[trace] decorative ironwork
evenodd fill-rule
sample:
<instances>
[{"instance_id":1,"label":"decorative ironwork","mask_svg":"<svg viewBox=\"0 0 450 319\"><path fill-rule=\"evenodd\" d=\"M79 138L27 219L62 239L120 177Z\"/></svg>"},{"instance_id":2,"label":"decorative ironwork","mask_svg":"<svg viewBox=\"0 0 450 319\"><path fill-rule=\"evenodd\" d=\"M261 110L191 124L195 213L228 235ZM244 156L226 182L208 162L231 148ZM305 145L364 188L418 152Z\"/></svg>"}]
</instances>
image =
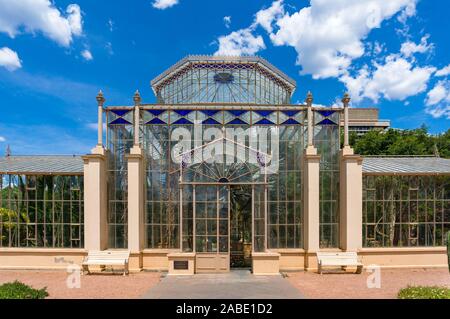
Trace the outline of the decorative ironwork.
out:
<instances>
[{"instance_id":1,"label":"decorative ironwork","mask_svg":"<svg viewBox=\"0 0 450 319\"><path fill-rule=\"evenodd\" d=\"M173 68L173 72L167 72L152 82L153 88L157 96L159 103L167 104L227 102L243 102L259 104L287 104L295 87L295 83L273 67L267 67L268 63L259 58L249 59L237 58L224 61L209 57L203 57L199 60L189 59L183 60Z\"/></svg>"},{"instance_id":2,"label":"decorative ironwork","mask_svg":"<svg viewBox=\"0 0 450 319\"><path fill-rule=\"evenodd\" d=\"M131 109L110 109L109 112L110 112L110 116L108 117L109 121L108 125L109 124L114 125L123 125L132 124L133 122L133 113Z\"/></svg>"}]
</instances>

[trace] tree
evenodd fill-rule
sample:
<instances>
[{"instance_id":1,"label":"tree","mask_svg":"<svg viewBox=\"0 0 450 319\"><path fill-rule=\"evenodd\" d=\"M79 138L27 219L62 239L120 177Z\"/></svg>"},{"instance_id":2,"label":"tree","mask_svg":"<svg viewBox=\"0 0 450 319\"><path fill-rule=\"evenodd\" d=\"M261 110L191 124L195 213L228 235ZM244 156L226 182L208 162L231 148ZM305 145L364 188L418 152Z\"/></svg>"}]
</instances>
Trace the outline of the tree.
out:
<instances>
[{"instance_id":1,"label":"tree","mask_svg":"<svg viewBox=\"0 0 450 319\"><path fill-rule=\"evenodd\" d=\"M445 158L450 158L450 129L444 133L435 135L429 134L426 127L424 126L417 129L407 130L390 129L385 131L372 130L361 136L358 136L354 133L350 134L349 140L350 145L354 147L356 153L362 155L438 155Z\"/></svg>"}]
</instances>

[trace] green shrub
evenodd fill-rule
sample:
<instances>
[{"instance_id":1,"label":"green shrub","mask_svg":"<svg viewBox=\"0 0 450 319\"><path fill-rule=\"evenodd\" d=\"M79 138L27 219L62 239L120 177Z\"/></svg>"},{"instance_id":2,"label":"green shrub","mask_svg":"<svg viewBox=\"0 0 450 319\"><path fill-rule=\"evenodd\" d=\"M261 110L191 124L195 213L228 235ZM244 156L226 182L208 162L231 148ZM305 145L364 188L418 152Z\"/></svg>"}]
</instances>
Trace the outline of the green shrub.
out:
<instances>
[{"instance_id":1,"label":"green shrub","mask_svg":"<svg viewBox=\"0 0 450 319\"><path fill-rule=\"evenodd\" d=\"M43 299L48 296L46 289L46 287L41 289L35 289L16 280L16 281L4 284L0 286L0 299Z\"/></svg>"},{"instance_id":2,"label":"green shrub","mask_svg":"<svg viewBox=\"0 0 450 319\"><path fill-rule=\"evenodd\" d=\"M404 288L399 291L398 296L399 299L450 299L450 289L445 287L431 286L409 286L406 288Z\"/></svg>"}]
</instances>

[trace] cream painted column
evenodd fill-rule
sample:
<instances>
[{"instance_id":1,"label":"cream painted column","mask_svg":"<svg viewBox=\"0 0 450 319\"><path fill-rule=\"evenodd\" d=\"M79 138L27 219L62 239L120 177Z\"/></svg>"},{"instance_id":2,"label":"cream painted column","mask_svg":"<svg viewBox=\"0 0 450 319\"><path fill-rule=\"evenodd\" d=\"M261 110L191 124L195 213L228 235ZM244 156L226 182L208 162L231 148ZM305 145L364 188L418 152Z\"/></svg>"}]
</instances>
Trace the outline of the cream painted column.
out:
<instances>
[{"instance_id":1,"label":"cream painted column","mask_svg":"<svg viewBox=\"0 0 450 319\"><path fill-rule=\"evenodd\" d=\"M142 253L144 246L144 203L145 199L144 188L144 159L143 152L139 143L139 116L141 99L138 91L137 90L133 98L135 106L134 113L134 131L135 137L133 146L130 150L130 154L126 156L128 163L128 248L130 251L130 257L129 266L131 271L138 271L142 269Z\"/></svg>"},{"instance_id":2,"label":"cream painted column","mask_svg":"<svg viewBox=\"0 0 450 319\"><path fill-rule=\"evenodd\" d=\"M307 106L308 128L307 132L308 136L308 144L303 156L303 185L304 189L303 208L304 238L305 260L305 270L313 270L317 268L317 263L315 254L319 249L319 236L320 232L319 225L319 183L320 155L317 154L317 150L313 144L313 119L312 106L313 98L311 93L309 92L306 100Z\"/></svg>"},{"instance_id":3,"label":"cream painted column","mask_svg":"<svg viewBox=\"0 0 450 319\"><path fill-rule=\"evenodd\" d=\"M340 153L340 248L345 251L358 251L362 246L362 157L354 154L353 150L349 144L348 117L348 108L350 99L347 93L342 100L344 107L344 146Z\"/></svg>"},{"instance_id":4,"label":"cream painted column","mask_svg":"<svg viewBox=\"0 0 450 319\"><path fill-rule=\"evenodd\" d=\"M96 98L98 103L98 142L96 147L92 149L91 154L83 156L84 166L84 246L86 250L103 250L107 248L107 238L108 234L107 229L107 159L106 152L103 146L103 126L102 121L103 111L103 107L105 100L101 91L100 91Z\"/></svg>"}]
</instances>

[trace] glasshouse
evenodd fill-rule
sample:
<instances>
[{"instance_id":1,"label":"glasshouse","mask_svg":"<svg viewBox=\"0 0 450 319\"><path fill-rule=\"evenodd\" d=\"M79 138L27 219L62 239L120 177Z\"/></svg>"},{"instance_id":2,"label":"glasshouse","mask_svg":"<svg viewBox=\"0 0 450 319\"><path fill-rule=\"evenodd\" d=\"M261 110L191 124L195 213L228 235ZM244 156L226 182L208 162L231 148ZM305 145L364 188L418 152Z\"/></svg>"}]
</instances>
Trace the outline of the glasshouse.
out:
<instances>
[{"instance_id":1,"label":"glasshouse","mask_svg":"<svg viewBox=\"0 0 450 319\"><path fill-rule=\"evenodd\" d=\"M129 267L131 271L160 270L175 274L226 272L234 268L249 268L256 274L272 274L290 270L317 270L316 252L356 252L364 266L375 264L385 267L441 267L447 264L446 235L450 230L450 160L434 156L424 157L365 157L355 154L349 144L348 119L350 96L344 95L341 107L314 106L312 93L307 94L304 104L291 104L291 97L296 87L296 82L261 57L187 56L150 82L157 101L150 105L142 102L139 92L135 93L129 106L108 105L101 91L97 96L98 125L97 144L90 153L82 156L25 156L7 155L0 159L0 268L64 268L66 262L79 263L91 251L126 251L130 252Z\"/></svg>"}]
</instances>

